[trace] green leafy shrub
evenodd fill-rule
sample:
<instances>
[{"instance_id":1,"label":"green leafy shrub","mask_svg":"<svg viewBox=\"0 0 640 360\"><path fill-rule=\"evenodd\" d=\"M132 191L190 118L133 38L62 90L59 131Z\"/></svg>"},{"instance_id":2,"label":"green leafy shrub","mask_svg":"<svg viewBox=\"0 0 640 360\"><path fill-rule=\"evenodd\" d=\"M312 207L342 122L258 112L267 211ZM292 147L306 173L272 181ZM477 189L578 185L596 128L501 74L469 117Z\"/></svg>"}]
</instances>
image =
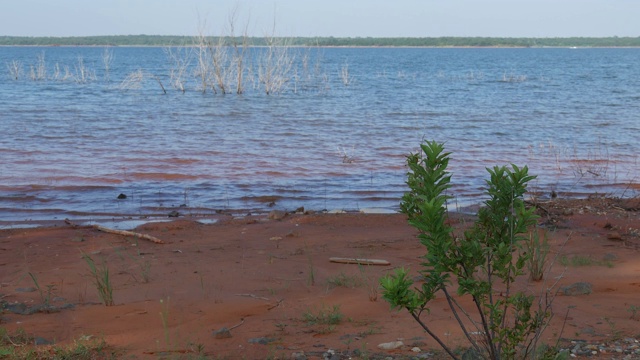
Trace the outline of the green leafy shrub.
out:
<instances>
[{"instance_id":1,"label":"green leafy shrub","mask_svg":"<svg viewBox=\"0 0 640 360\"><path fill-rule=\"evenodd\" d=\"M442 294L469 343L474 358L495 359L535 358L538 341L551 316L550 305L551 296L541 296L536 302L536 297L515 289L515 279L524 274L530 255L522 250L529 238L529 229L537 222L533 210L525 208L523 197L528 182L536 177L528 175L528 167L495 167L488 170L490 176L486 191L489 197L479 211L474 225L460 236L456 236L448 220L447 203L451 176L447 171L450 153L444 152L444 145L436 142L425 142L420 153L408 155L407 161L409 169L407 183L410 189L402 198L401 209L408 217L409 223L419 230L419 240L426 249L420 272L424 280L420 287L415 287L407 269L398 269L395 273L382 278L383 297L395 309L406 309L422 327L452 358L457 359L458 355L438 337L423 318L430 313L430 303L438 294ZM465 307L459 300L463 297L471 297L473 305ZM457 297L453 293L457 287Z\"/></svg>"}]
</instances>

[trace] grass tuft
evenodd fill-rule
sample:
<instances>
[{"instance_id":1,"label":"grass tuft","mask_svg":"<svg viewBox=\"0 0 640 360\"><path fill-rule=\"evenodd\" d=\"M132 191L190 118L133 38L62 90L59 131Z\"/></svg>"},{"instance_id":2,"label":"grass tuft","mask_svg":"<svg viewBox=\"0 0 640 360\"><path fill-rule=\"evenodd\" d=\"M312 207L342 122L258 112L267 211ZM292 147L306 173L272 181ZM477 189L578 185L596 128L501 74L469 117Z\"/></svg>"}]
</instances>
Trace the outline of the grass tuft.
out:
<instances>
[{"instance_id":1,"label":"grass tuft","mask_svg":"<svg viewBox=\"0 0 640 360\"><path fill-rule=\"evenodd\" d=\"M109 347L103 339L90 336L83 336L66 345L34 345L35 339L32 335L28 334L22 329L18 329L14 333L10 333L4 328L0 327L0 358L10 360L28 360L65 359L83 360L104 359L117 359L119 354L111 347Z\"/></svg>"},{"instance_id":2,"label":"grass tuft","mask_svg":"<svg viewBox=\"0 0 640 360\"><path fill-rule=\"evenodd\" d=\"M113 294L113 290L109 274L109 270L105 262L102 266L98 267L93 259L88 255L84 254L83 258L87 263L89 267L91 277L98 292L100 298L103 303L107 306L114 306Z\"/></svg>"},{"instance_id":3,"label":"grass tuft","mask_svg":"<svg viewBox=\"0 0 640 360\"><path fill-rule=\"evenodd\" d=\"M613 262L604 260L597 260L592 258L588 256L574 255L571 257L567 257L566 255L562 255L559 260L560 264L564 266L578 267L587 266L604 266L609 268L613 268L614 266Z\"/></svg>"},{"instance_id":4,"label":"grass tuft","mask_svg":"<svg viewBox=\"0 0 640 360\"><path fill-rule=\"evenodd\" d=\"M364 285L364 281L360 276L352 275L348 275L341 271L340 273L327 279L327 283L331 288L337 287L356 288L360 287Z\"/></svg>"}]
</instances>

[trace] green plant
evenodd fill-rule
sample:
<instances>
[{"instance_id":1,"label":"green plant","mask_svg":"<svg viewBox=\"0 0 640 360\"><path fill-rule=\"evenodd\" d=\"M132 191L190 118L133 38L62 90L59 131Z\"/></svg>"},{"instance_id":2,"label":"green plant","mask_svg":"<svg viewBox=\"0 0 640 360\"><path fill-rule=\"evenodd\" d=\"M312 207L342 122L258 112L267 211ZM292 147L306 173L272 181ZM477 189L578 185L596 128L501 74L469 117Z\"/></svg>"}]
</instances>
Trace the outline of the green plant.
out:
<instances>
[{"instance_id":1,"label":"green plant","mask_svg":"<svg viewBox=\"0 0 640 360\"><path fill-rule=\"evenodd\" d=\"M377 278L373 276L368 276L367 271L370 266L366 265L359 264L358 266L361 274L361 283L367 287L368 293L368 299L372 302L376 302L378 298L379 283Z\"/></svg>"},{"instance_id":2,"label":"green plant","mask_svg":"<svg viewBox=\"0 0 640 360\"><path fill-rule=\"evenodd\" d=\"M309 309L303 314L303 318L306 323L310 325L320 324L323 325L335 325L339 324L342 320L344 316L340 310L340 305L328 306L324 305L315 313Z\"/></svg>"},{"instance_id":3,"label":"green plant","mask_svg":"<svg viewBox=\"0 0 640 360\"><path fill-rule=\"evenodd\" d=\"M321 325L317 332L325 334L333 332L336 325L340 324L344 316L340 309L340 305L328 306L324 305L314 313L310 308L303 315L303 320L308 326L317 325Z\"/></svg>"},{"instance_id":4,"label":"green plant","mask_svg":"<svg viewBox=\"0 0 640 360\"><path fill-rule=\"evenodd\" d=\"M588 256L574 255L572 257L568 257L564 255L560 257L559 261L561 265L566 266L578 267L585 266L604 266L610 268L614 266L612 262L604 260L602 261L594 259Z\"/></svg>"},{"instance_id":5,"label":"green plant","mask_svg":"<svg viewBox=\"0 0 640 360\"><path fill-rule=\"evenodd\" d=\"M354 275L348 275L341 271L339 274L327 278L327 284L331 287L337 287L356 288L360 287L364 284L363 279L358 276Z\"/></svg>"},{"instance_id":6,"label":"green plant","mask_svg":"<svg viewBox=\"0 0 640 360\"><path fill-rule=\"evenodd\" d=\"M607 323L609 327L610 332L609 336L612 341L616 341L622 339L623 333L622 331L617 328L616 322L615 322L609 318L604 318L604 319Z\"/></svg>"},{"instance_id":7,"label":"green plant","mask_svg":"<svg viewBox=\"0 0 640 360\"><path fill-rule=\"evenodd\" d=\"M529 276L532 281L539 281L543 279L547 256L549 252L548 235L546 231L545 231L541 242L540 238L539 231L533 231L529 236L526 249L529 255L527 263L527 267L529 271Z\"/></svg>"},{"instance_id":8,"label":"green plant","mask_svg":"<svg viewBox=\"0 0 640 360\"><path fill-rule=\"evenodd\" d=\"M47 289L43 290L39 284L37 277L32 273L30 272L28 273L35 285L39 293L42 300L44 306L43 311L48 312L52 310L51 304L51 300L53 293L54 288L55 290L55 285L51 284L47 285Z\"/></svg>"},{"instance_id":9,"label":"green plant","mask_svg":"<svg viewBox=\"0 0 640 360\"><path fill-rule=\"evenodd\" d=\"M38 346L34 345L34 337L28 334L21 327L13 333L9 333L6 329L0 327L0 358L5 359L17 360L72 359L82 360L99 359L114 359L118 358L118 352L109 347L103 339L90 336L82 336L71 343L66 345L44 346Z\"/></svg>"},{"instance_id":10,"label":"green plant","mask_svg":"<svg viewBox=\"0 0 640 360\"><path fill-rule=\"evenodd\" d=\"M98 294L101 300L106 306L110 306L114 305L113 294L113 290L110 277L109 272L108 266L104 262L99 268L95 263L93 259L88 255L84 254L83 258L87 263L89 267L91 277L98 292Z\"/></svg>"},{"instance_id":11,"label":"green plant","mask_svg":"<svg viewBox=\"0 0 640 360\"><path fill-rule=\"evenodd\" d=\"M278 329L279 331L284 332L286 328L288 325L284 323L280 322L276 323L275 325Z\"/></svg>"},{"instance_id":12,"label":"green plant","mask_svg":"<svg viewBox=\"0 0 640 360\"><path fill-rule=\"evenodd\" d=\"M629 308L627 311L632 313L631 317L629 318L634 319L638 320L637 319L636 317L638 312L640 310L640 306L632 305L631 304Z\"/></svg>"},{"instance_id":13,"label":"green plant","mask_svg":"<svg viewBox=\"0 0 640 360\"><path fill-rule=\"evenodd\" d=\"M168 322L169 316L169 297L167 297L166 300L162 299L160 301L162 308L160 315L163 327L165 337L165 341L168 347L170 345L169 330Z\"/></svg>"},{"instance_id":14,"label":"green plant","mask_svg":"<svg viewBox=\"0 0 640 360\"><path fill-rule=\"evenodd\" d=\"M201 292L203 296L204 299L208 299L208 295L206 291L205 290L205 286L204 277L201 272L200 274L199 272L200 286Z\"/></svg>"},{"instance_id":15,"label":"green plant","mask_svg":"<svg viewBox=\"0 0 640 360\"><path fill-rule=\"evenodd\" d=\"M460 357L436 335L422 316L429 314L431 301L441 292L476 357L487 359L506 359L535 357L535 348L551 316L550 302L553 296L542 296L534 310L535 297L515 289L515 280L523 274L529 255L521 250L527 238L528 229L535 224L536 218L532 209L525 208L523 197L528 183L536 177L528 175L528 167L495 167L488 170L490 178L487 182L488 199L478 213L474 225L461 236L456 236L448 221L447 204L451 176L447 171L450 153L444 153L444 145L434 141L421 144L421 152L409 155L407 161L409 169L407 183L410 189L403 197L400 208L407 216L410 224L419 230L419 240L426 249L420 273L425 280L421 288L414 288L408 270L400 268L395 273L382 278L383 297L395 309L406 309L427 333L455 360ZM473 300L471 307L465 306L457 299L467 296ZM457 296L451 293L454 280L457 284Z\"/></svg>"},{"instance_id":16,"label":"green plant","mask_svg":"<svg viewBox=\"0 0 640 360\"><path fill-rule=\"evenodd\" d=\"M362 360L369 360L370 358L369 350L367 348L367 343L365 342L363 342L361 346L358 350L357 355L358 353L358 358Z\"/></svg>"},{"instance_id":17,"label":"green plant","mask_svg":"<svg viewBox=\"0 0 640 360\"><path fill-rule=\"evenodd\" d=\"M151 279L150 274L151 263L147 260L146 260L138 263L138 264L140 268L141 281L144 283L149 283L150 279Z\"/></svg>"},{"instance_id":18,"label":"green plant","mask_svg":"<svg viewBox=\"0 0 640 360\"><path fill-rule=\"evenodd\" d=\"M308 264L308 268L307 285L312 286L316 285L315 284L315 268L312 260L312 256L310 252L306 250L307 254ZM305 243L305 248L307 248L307 246Z\"/></svg>"}]
</instances>

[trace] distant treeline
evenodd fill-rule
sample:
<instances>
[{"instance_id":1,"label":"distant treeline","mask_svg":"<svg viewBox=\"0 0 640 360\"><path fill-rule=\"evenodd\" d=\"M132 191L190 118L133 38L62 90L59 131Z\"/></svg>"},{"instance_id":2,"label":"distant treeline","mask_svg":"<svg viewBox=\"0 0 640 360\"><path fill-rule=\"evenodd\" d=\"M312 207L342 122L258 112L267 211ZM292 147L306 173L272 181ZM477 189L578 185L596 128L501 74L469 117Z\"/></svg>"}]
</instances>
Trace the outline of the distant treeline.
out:
<instances>
[{"instance_id":1,"label":"distant treeline","mask_svg":"<svg viewBox=\"0 0 640 360\"><path fill-rule=\"evenodd\" d=\"M471 37L419 37L387 38L365 37L294 37L286 39L285 43L294 46L321 46L404 47L640 47L640 37L607 37L603 38L585 37L553 38L523 38ZM195 43L195 37L183 36L137 35L122 35L120 36L93 36L71 37L28 37L0 36L0 45L12 46L178 46L191 45ZM250 37L247 42L253 46L261 46L266 44L266 39L259 37Z\"/></svg>"}]
</instances>

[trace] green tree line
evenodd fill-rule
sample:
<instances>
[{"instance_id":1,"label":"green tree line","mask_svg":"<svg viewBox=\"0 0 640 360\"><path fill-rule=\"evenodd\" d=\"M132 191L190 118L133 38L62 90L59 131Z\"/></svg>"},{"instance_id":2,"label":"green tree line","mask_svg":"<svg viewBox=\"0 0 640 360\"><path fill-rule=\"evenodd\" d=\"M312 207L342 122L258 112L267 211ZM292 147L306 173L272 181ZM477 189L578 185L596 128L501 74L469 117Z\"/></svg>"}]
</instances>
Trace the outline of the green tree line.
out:
<instances>
[{"instance_id":1,"label":"green tree line","mask_svg":"<svg viewBox=\"0 0 640 360\"><path fill-rule=\"evenodd\" d=\"M489 37L373 37L292 37L284 39L284 43L295 46L306 46L401 47L640 47L640 37L605 37L601 38L587 37L529 38ZM45 37L30 37L0 36L0 46L179 46L195 44L195 37L185 36L139 35L120 35L116 36ZM248 44L254 46L261 46L266 45L266 39L259 37L249 37Z\"/></svg>"}]
</instances>

